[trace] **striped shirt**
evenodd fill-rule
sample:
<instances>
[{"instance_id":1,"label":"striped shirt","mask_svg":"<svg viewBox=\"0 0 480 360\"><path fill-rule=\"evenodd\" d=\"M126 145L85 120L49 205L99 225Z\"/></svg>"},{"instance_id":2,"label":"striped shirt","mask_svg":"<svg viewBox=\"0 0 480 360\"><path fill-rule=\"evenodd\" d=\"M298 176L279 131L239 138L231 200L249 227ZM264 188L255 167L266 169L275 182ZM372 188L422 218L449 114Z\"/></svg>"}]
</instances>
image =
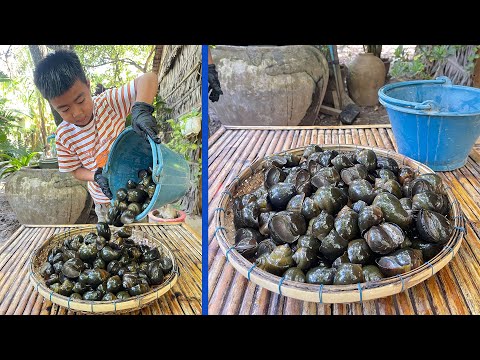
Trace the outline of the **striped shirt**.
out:
<instances>
[{"instance_id":1,"label":"striped shirt","mask_svg":"<svg viewBox=\"0 0 480 360\"><path fill-rule=\"evenodd\" d=\"M111 147L116 138L125 128L125 119L130 112L136 97L134 83L134 79L122 87L107 90L99 95L93 97L93 120L82 128L64 121L58 126L56 133L56 144L59 168L59 172L71 172L81 167L85 168L93 172L100 167L104 167ZM88 181L88 189L95 203L109 203L110 201L103 193L95 181Z\"/></svg>"}]
</instances>

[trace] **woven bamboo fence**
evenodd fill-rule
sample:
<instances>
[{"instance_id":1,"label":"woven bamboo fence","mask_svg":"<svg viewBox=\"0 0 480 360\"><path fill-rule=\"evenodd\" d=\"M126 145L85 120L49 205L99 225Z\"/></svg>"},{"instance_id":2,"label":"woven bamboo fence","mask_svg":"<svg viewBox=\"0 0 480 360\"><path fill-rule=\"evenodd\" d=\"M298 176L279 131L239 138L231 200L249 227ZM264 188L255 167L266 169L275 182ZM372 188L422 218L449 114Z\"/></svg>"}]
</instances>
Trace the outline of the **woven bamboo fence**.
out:
<instances>
[{"instance_id":1,"label":"woven bamboo fence","mask_svg":"<svg viewBox=\"0 0 480 360\"><path fill-rule=\"evenodd\" d=\"M159 72L159 90L158 95L172 111L168 116L157 119L163 121L170 118L176 120L181 116L195 109L201 110L201 45L164 45ZM201 149L198 148L187 155L190 157L191 181L192 185L185 196L179 202L180 208L190 214L201 214L201 178L196 177L200 169L201 159ZM201 131L196 137L190 139L194 144L201 145ZM167 142L168 140L168 131L172 129L167 129Z\"/></svg>"},{"instance_id":2,"label":"woven bamboo fence","mask_svg":"<svg viewBox=\"0 0 480 360\"><path fill-rule=\"evenodd\" d=\"M473 82L472 69L469 69L470 58L474 55L477 50L477 45L466 45L459 47L455 45L445 45L445 47L449 52L449 54L439 59L433 59L423 60L425 68L423 71L433 79L439 76L445 76L449 77L454 85L471 86ZM418 45L416 51L418 55L421 51L426 52L432 51L434 45Z\"/></svg>"}]
</instances>

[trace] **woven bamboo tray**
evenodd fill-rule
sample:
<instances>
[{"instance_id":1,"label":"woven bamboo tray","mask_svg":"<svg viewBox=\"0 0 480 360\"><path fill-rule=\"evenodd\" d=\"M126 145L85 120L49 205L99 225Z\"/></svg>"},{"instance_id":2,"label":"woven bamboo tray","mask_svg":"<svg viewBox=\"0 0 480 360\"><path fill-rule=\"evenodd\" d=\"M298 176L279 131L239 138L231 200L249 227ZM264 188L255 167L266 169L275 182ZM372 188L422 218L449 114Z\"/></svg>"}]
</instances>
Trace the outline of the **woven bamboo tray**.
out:
<instances>
[{"instance_id":1,"label":"woven bamboo tray","mask_svg":"<svg viewBox=\"0 0 480 360\"><path fill-rule=\"evenodd\" d=\"M236 196L244 194L244 187L254 185L260 185L263 180L263 159L258 159L242 172L229 184L221 195L219 207L214 210L215 234L222 252L233 267L249 280L260 286L278 294L309 302L330 303L348 303L371 300L397 294L431 277L448 263L458 251L465 232L465 222L458 202L448 185L444 184L451 207L448 219L454 219L454 230L450 239L436 256L423 264L419 267L403 274L373 282L367 282L349 285L324 285L310 284L290 281L262 270L246 259L233 248L235 230L233 225L232 200ZM321 145L323 150L336 150L340 152L351 152L360 149L370 149L380 156L387 156L396 160L400 166L410 166L417 174L434 173L432 169L412 159L393 151L372 147L353 145ZM281 152L276 154L290 153L301 156L306 147L301 147Z\"/></svg>"},{"instance_id":2,"label":"woven bamboo tray","mask_svg":"<svg viewBox=\"0 0 480 360\"><path fill-rule=\"evenodd\" d=\"M96 232L96 225L73 229L60 234L57 234L47 239L42 245L35 249L30 258L29 263L29 275L30 281L33 286L43 297L60 306L73 310L88 314L95 314L108 313L119 314L141 309L171 289L178 279L179 273L178 265L172 252L158 239L147 234L142 233L145 243L150 246L159 247L172 261L173 268L168 275L164 278L164 282L151 288L149 292L126 299L121 300L103 301L71 300L67 297L54 292L46 286L45 282L39 272L41 265L46 261L49 251L55 246L62 243L67 238L77 235L85 235L91 232Z\"/></svg>"}]
</instances>

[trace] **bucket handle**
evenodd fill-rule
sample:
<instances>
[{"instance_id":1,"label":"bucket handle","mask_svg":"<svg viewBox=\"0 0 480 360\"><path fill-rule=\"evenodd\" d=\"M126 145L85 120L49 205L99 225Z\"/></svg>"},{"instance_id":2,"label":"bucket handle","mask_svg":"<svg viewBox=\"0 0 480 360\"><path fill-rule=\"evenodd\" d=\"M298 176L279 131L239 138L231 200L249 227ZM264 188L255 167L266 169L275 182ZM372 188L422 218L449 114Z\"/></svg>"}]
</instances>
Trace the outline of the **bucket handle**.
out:
<instances>
[{"instance_id":1,"label":"bucket handle","mask_svg":"<svg viewBox=\"0 0 480 360\"><path fill-rule=\"evenodd\" d=\"M439 107L439 105L435 102L431 100L427 100L421 103L409 102L391 98L389 98L388 103L391 104L404 107L411 108L418 110L434 111L438 111Z\"/></svg>"},{"instance_id":2,"label":"bucket handle","mask_svg":"<svg viewBox=\"0 0 480 360\"><path fill-rule=\"evenodd\" d=\"M162 172L163 168L163 160L161 156L161 152L160 147L161 145L156 146L158 145L150 138L152 137L148 136L148 140L152 149L158 149L157 151L153 151L153 167L152 178L157 185L160 181L160 176Z\"/></svg>"},{"instance_id":3,"label":"bucket handle","mask_svg":"<svg viewBox=\"0 0 480 360\"><path fill-rule=\"evenodd\" d=\"M379 90L379 97L387 103L408 108L412 108L416 110L439 111L440 107L438 103L437 103L432 100L427 100L421 103L405 101L393 98L385 94L385 92L393 88L397 88L403 86L409 86L409 85L422 83L423 84L427 83L432 84L438 84L447 86L451 86L452 84L451 80L445 76L440 76L433 80L411 81L402 82L401 84L396 83L385 86Z\"/></svg>"}]
</instances>

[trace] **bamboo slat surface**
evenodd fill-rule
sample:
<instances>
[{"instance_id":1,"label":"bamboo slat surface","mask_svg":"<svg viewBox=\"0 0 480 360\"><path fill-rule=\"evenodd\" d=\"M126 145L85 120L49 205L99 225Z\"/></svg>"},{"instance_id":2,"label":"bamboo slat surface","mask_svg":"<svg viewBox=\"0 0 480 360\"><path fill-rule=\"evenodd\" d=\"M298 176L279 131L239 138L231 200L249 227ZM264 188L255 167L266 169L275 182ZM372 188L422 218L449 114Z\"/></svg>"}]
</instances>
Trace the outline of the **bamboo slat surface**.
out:
<instances>
[{"instance_id":1,"label":"bamboo slat surface","mask_svg":"<svg viewBox=\"0 0 480 360\"><path fill-rule=\"evenodd\" d=\"M76 313L53 303L39 294L31 285L28 275L28 263L31 253L48 238L55 234L67 231L72 227L55 225L49 226L22 226L8 240L0 245L0 315L9 314L22 315L71 315ZM201 291L202 287L201 266L201 241L199 237L189 231L187 227L180 225L157 226L139 225L135 227L152 236L158 237L172 252L177 260L180 271L180 275L175 285L166 293L142 309L127 313L131 315L184 315L201 315Z\"/></svg>"},{"instance_id":2,"label":"bamboo slat surface","mask_svg":"<svg viewBox=\"0 0 480 360\"><path fill-rule=\"evenodd\" d=\"M465 216L467 232L457 255L446 266L433 276L415 286L395 295L375 300L346 304L325 304L305 302L276 294L251 283L228 263L214 236L213 216L222 192L238 173L246 168L253 161L268 154L311 144L355 144L397 150L392 129L384 125L372 127L348 127L326 128L325 127L252 129L246 128L220 128L209 140L209 159L208 262L208 314L314 314L337 315L343 314L366 315L385 314L389 315L426 314L480 314L480 148L477 144L472 151L466 164L463 168L448 172L438 173L451 188L458 201Z\"/></svg>"}]
</instances>

